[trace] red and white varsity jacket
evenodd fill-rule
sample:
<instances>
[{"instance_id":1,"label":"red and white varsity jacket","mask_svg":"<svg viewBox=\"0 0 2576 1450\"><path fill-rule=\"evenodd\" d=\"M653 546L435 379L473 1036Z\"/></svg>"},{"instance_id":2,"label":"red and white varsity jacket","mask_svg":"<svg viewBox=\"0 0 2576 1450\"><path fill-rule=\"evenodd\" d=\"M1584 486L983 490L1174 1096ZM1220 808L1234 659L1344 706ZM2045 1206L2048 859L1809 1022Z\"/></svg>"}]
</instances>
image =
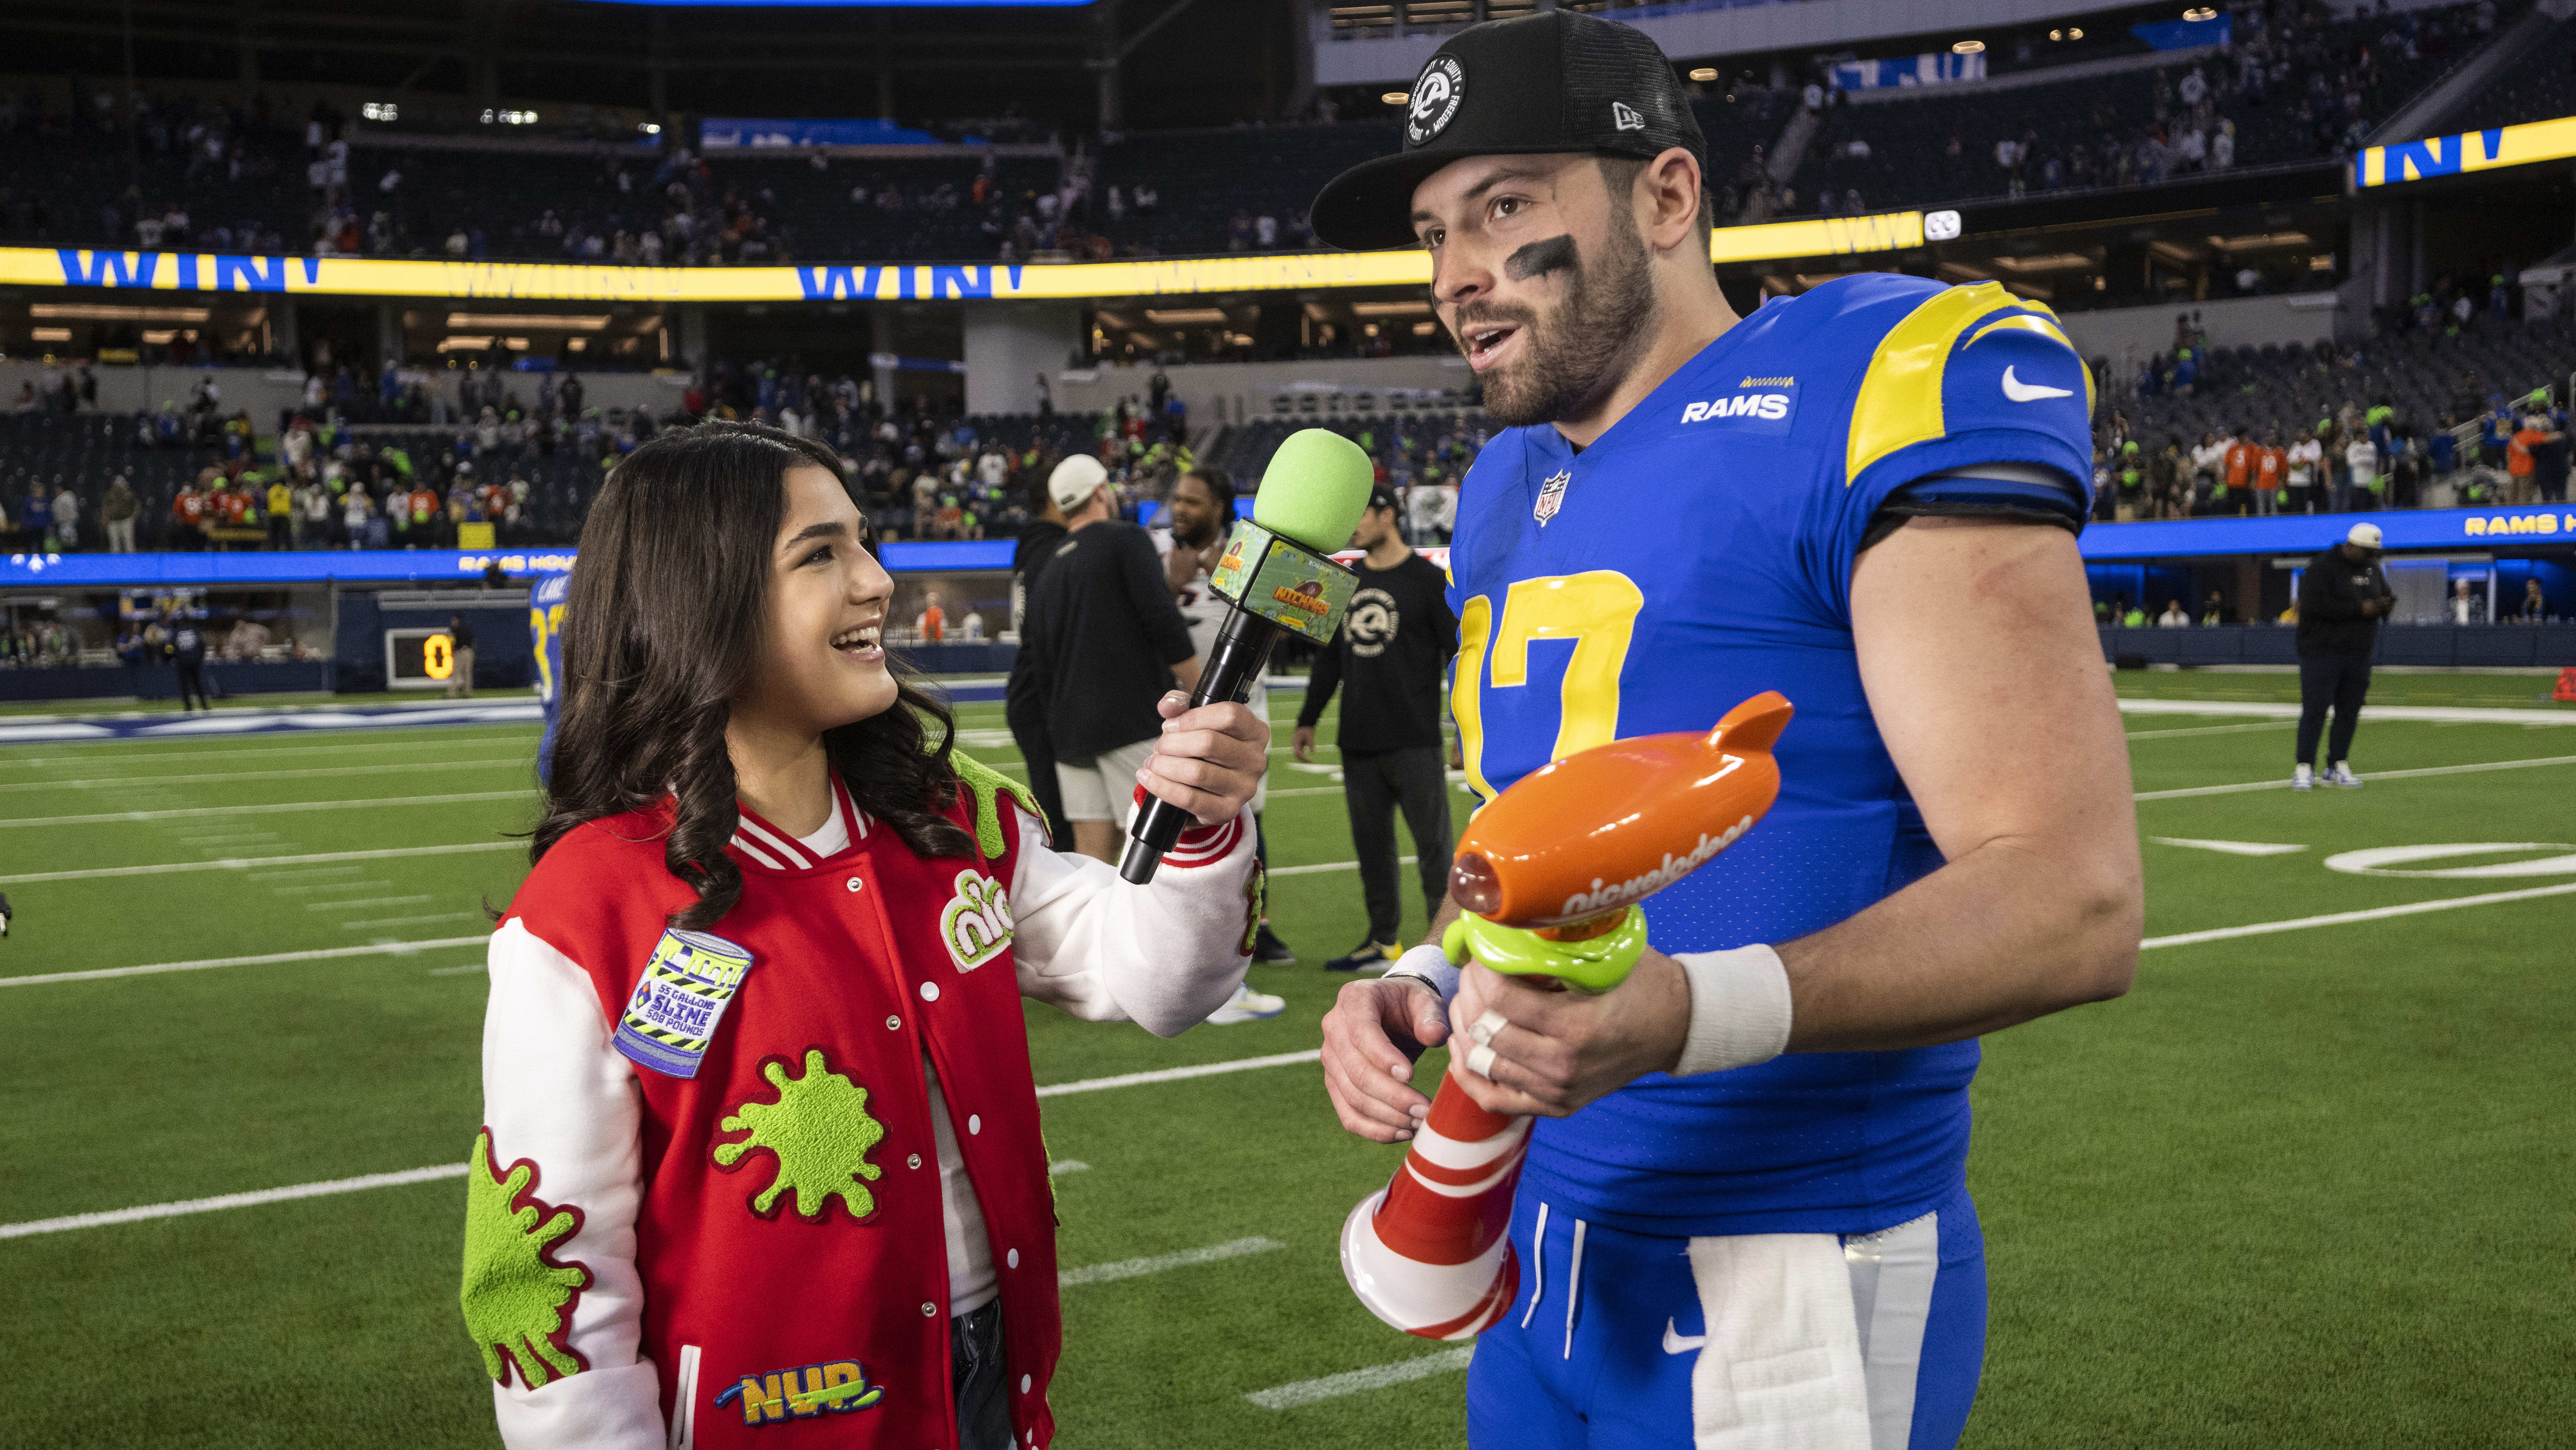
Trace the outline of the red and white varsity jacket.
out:
<instances>
[{"instance_id":1,"label":"red and white varsity jacket","mask_svg":"<svg viewBox=\"0 0 2576 1450\"><path fill-rule=\"evenodd\" d=\"M530 874L492 940L484 1050L485 1116L470 1169L463 1308L494 1385L502 1438L512 1447L954 1447L949 1279L925 1056L934 1069L985 1225L1001 1300L1014 1440L1038 1448L1052 1440L1047 1388L1060 1343L1052 1199L1019 997L1047 1000L1088 1021L1132 1020L1165 1037L1206 1018L1242 980L1258 890L1248 818L1186 835L1150 888L1127 885L1107 864L1055 852L1013 800L998 798L1001 853L926 860L853 809L835 785L851 845L822 861L746 810L729 852L744 877L739 904L703 934L665 929L694 898L663 866L667 807L587 823L559 840ZM963 787L949 817L974 834L977 797Z\"/></svg>"}]
</instances>

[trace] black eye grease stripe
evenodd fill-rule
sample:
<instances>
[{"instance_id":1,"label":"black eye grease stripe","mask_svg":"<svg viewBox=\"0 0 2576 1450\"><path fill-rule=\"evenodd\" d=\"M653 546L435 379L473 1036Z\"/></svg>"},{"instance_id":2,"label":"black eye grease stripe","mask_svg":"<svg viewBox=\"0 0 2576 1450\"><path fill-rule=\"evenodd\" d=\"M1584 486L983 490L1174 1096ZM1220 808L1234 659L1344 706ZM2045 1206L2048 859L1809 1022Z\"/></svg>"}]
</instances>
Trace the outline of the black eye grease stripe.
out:
<instances>
[{"instance_id":1,"label":"black eye grease stripe","mask_svg":"<svg viewBox=\"0 0 2576 1450\"><path fill-rule=\"evenodd\" d=\"M1528 243L1514 252L1505 260L1505 271L1513 281L1524 281L1556 270L1574 270L1577 259L1575 245L1569 234Z\"/></svg>"}]
</instances>

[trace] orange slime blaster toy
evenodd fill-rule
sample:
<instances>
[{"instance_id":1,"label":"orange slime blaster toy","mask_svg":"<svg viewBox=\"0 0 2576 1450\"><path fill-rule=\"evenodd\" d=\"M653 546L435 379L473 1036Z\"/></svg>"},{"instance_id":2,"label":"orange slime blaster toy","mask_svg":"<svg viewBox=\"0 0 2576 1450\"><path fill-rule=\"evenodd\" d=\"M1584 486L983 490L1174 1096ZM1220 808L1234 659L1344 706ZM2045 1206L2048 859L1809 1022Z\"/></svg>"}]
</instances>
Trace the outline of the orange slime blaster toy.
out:
<instances>
[{"instance_id":1,"label":"orange slime blaster toy","mask_svg":"<svg viewBox=\"0 0 2576 1450\"><path fill-rule=\"evenodd\" d=\"M1453 965L1468 960L1548 986L1599 994L1623 983L1647 946L1640 901L1706 863L1752 828L1777 797L1780 773L1770 751L1794 712L1783 695L1767 691L1733 708L1707 736L1684 732L1619 740L1554 762L1513 784L1473 818L1453 860L1450 893L1466 910L1441 943ZM1391 1186L1358 1204L1344 1225L1340 1256L1347 1280L1366 1308L1391 1326L1430 1340L1469 1339L1501 1317L1517 1293L1519 1267L1506 1230L1531 1120L1486 1111L1446 1074Z\"/></svg>"}]
</instances>

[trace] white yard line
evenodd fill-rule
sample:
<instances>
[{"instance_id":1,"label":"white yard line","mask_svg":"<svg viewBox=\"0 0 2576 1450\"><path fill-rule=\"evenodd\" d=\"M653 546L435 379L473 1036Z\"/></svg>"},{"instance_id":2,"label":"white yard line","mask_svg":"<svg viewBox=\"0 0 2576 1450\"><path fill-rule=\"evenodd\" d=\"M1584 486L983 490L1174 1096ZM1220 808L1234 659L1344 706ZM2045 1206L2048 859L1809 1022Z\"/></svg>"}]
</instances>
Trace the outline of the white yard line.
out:
<instances>
[{"instance_id":1,"label":"white yard line","mask_svg":"<svg viewBox=\"0 0 2576 1450\"><path fill-rule=\"evenodd\" d=\"M1355 861L1342 861L1299 866L1270 868L1266 874L1272 878L1354 870L1359 864ZM1414 856L1404 856L1397 859L1400 866L1410 866L1416 864L1418 858Z\"/></svg>"},{"instance_id":2,"label":"white yard line","mask_svg":"<svg viewBox=\"0 0 2576 1450\"><path fill-rule=\"evenodd\" d=\"M2135 740L2193 737L2218 734L2295 729L2297 721L2293 720L2278 720L2215 726L2194 727L2128 732L2125 738Z\"/></svg>"},{"instance_id":3,"label":"white yard line","mask_svg":"<svg viewBox=\"0 0 2576 1450\"><path fill-rule=\"evenodd\" d=\"M2372 771L2362 776L2366 782L2445 776L2459 774L2576 764L2576 755L2568 755L2504 761L2385 771ZM2132 798L2139 802L2257 791L2290 789L2290 781L2284 777L2262 781L2172 789L2136 793ZM2316 788L2321 791L2340 789L2319 784Z\"/></svg>"},{"instance_id":4,"label":"white yard line","mask_svg":"<svg viewBox=\"0 0 2576 1450\"><path fill-rule=\"evenodd\" d=\"M1386 1364L1249 1393L1243 1397L1257 1406L1272 1410L1285 1410L1321 1401L1466 1369L1473 1354L1470 1345Z\"/></svg>"},{"instance_id":5,"label":"white yard line","mask_svg":"<svg viewBox=\"0 0 2576 1450\"><path fill-rule=\"evenodd\" d=\"M480 910L437 914L419 915L345 923L341 929L350 931L373 930L392 927L461 920L485 920Z\"/></svg>"},{"instance_id":6,"label":"white yard line","mask_svg":"<svg viewBox=\"0 0 2576 1450\"><path fill-rule=\"evenodd\" d=\"M283 737L283 743L274 746L224 750L196 749L165 745L145 750L111 753L104 749L75 755L0 757L0 767L33 767L64 764L74 765L132 759L177 759L190 762L216 757L263 756L302 759L308 756L348 752L400 750L419 754L425 745L418 739L382 740L356 744L318 745L310 743L310 737ZM506 735L440 735L435 743L440 746L482 743L513 744L531 740L527 731L523 730Z\"/></svg>"},{"instance_id":7,"label":"white yard line","mask_svg":"<svg viewBox=\"0 0 2576 1450\"><path fill-rule=\"evenodd\" d=\"M507 850L526 851L526 841L497 841L487 842L251 858L239 858L27 873L0 877L0 887L50 881L95 879L287 866L322 865L336 869L343 862Z\"/></svg>"},{"instance_id":8,"label":"white yard line","mask_svg":"<svg viewBox=\"0 0 2576 1450\"><path fill-rule=\"evenodd\" d=\"M1286 1245L1265 1237L1254 1236L1204 1248L1093 1265L1059 1271L1059 1289L1113 1281L1158 1273L1178 1268L1280 1249Z\"/></svg>"},{"instance_id":9,"label":"white yard line","mask_svg":"<svg viewBox=\"0 0 2576 1450\"><path fill-rule=\"evenodd\" d=\"M2369 720L2462 723L2523 724L2576 726L2576 710L2557 710L2540 708L2366 705L2363 716ZM2123 698L2117 702L2121 713L2143 715L2183 715L2296 720L2301 713L2301 705L2283 702L2229 702Z\"/></svg>"},{"instance_id":10,"label":"white yard line","mask_svg":"<svg viewBox=\"0 0 2576 1450\"><path fill-rule=\"evenodd\" d=\"M1040 1099L1075 1094L1320 1061L1320 1048L1253 1058L1125 1074L1037 1087L1035 1095Z\"/></svg>"},{"instance_id":11,"label":"white yard line","mask_svg":"<svg viewBox=\"0 0 2576 1450\"><path fill-rule=\"evenodd\" d=\"M2378 920L2409 915L2521 901L2576 893L2576 883L2446 898L2264 923L2184 933L2142 940L2141 951L2320 927Z\"/></svg>"},{"instance_id":12,"label":"white yard line","mask_svg":"<svg viewBox=\"0 0 2576 1450\"><path fill-rule=\"evenodd\" d=\"M532 757L497 760L417 761L366 766L332 767L298 770L242 771L189 775L145 775L103 779L20 781L0 784L0 792L121 788L140 786L332 777L435 770L511 769L533 771Z\"/></svg>"},{"instance_id":13,"label":"white yard line","mask_svg":"<svg viewBox=\"0 0 2576 1450\"><path fill-rule=\"evenodd\" d=\"M405 896L319 902L306 904L307 911L338 911L351 909L403 905L415 905L432 901L434 897L427 895L411 895Z\"/></svg>"},{"instance_id":14,"label":"white yard line","mask_svg":"<svg viewBox=\"0 0 2576 1450\"><path fill-rule=\"evenodd\" d=\"M414 806L518 799L534 796L537 792L531 789L337 801L277 803L119 812L18 819L0 818L0 829L16 827L57 826L156 821L173 819Z\"/></svg>"},{"instance_id":15,"label":"white yard line","mask_svg":"<svg viewBox=\"0 0 2576 1450\"><path fill-rule=\"evenodd\" d=\"M382 943L356 946L16 976L0 976L0 988L30 986L231 967L332 959L374 955L407 955L426 950L483 945L488 937L479 935Z\"/></svg>"},{"instance_id":16,"label":"white yard line","mask_svg":"<svg viewBox=\"0 0 2576 1450\"><path fill-rule=\"evenodd\" d=\"M219 1196L0 1225L0 1239L5 1239L267 1204L298 1199L465 1177L469 1166L460 1162Z\"/></svg>"}]
</instances>

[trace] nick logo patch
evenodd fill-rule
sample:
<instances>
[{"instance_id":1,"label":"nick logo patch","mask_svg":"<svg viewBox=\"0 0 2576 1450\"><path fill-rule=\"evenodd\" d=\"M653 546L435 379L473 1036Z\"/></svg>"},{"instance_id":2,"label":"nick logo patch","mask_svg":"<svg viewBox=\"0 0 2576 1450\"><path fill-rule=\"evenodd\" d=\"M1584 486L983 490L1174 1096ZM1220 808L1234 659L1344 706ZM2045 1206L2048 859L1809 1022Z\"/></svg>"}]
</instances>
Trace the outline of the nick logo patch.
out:
<instances>
[{"instance_id":1,"label":"nick logo patch","mask_svg":"<svg viewBox=\"0 0 2576 1450\"><path fill-rule=\"evenodd\" d=\"M617 1050L639 1065L676 1078L693 1079L722 1018L753 963L752 954L738 945L706 933L673 928L665 931L656 943L612 1039Z\"/></svg>"},{"instance_id":2,"label":"nick logo patch","mask_svg":"<svg viewBox=\"0 0 2576 1450\"><path fill-rule=\"evenodd\" d=\"M1724 420L1749 431L1779 434L1789 433L1794 417L1796 390L1794 377L1747 377L1739 384L1736 392L1711 399L1687 404L1678 422L1685 424Z\"/></svg>"},{"instance_id":3,"label":"nick logo patch","mask_svg":"<svg viewBox=\"0 0 2576 1450\"><path fill-rule=\"evenodd\" d=\"M1564 497L1571 480L1570 470L1563 470L1544 480L1534 505L1533 517L1543 529L1561 510Z\"/></svg>"},{"instance_id":4,"label":"nick logo patch","mask_svg":"<svg viewBox=\"0 0 2576 1450\"><path fill-rule=\"evenodd\" d=\"M875 1406L881 1399L885 1388L867 1383L861 1365L853 1359L799 1367L742 1378L715 1396L714 1405L721 1409L739 1401L745 1426L758 1426L829 1413L848 1414Z\"/></svg>"},{"instance_id":5,"label":"nick logo patch","mask_svg":"<svg viewBox=\"0 0 2576 1450\"><path fill-rule=\"evenodd\" d=\"M955 878L956 894L944 910L941 919L941 935L960 972L972 970L998 956L1011 942L1015 927L1004 888L999 882L972 870L964 870Z\"/></svg>"}]
</instances>

